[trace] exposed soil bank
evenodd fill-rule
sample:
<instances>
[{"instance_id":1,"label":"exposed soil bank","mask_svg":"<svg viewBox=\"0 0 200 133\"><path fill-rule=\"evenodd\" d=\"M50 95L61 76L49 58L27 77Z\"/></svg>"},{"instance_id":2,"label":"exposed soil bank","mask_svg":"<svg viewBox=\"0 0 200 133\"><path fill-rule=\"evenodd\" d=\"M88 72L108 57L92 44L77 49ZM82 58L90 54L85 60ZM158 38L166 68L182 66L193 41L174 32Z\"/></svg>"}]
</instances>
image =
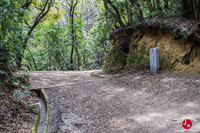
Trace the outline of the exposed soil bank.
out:
<instances>
[{"instance_id":1,"label":"exposed soil bank","mask_svg":"<svg viewBox=\"0 0 200 133\"><path fill-rule=\"evenodd\" d=\"M194 39L190 38L184 39L182 38L175 40L169 30L157 28L149 28L145 30L144 35L140 36L136 39L137 44L140 46L144 45L147 49L154 48L159 48L160 63L161 67L166 68L172 68L175 70L182 71L199 72L200 70L200 42Z\"/></svg>"},{"instance_id":2,"label":"exposed soil bank","mask_svg":"<svg viewBox=\"0 0 200 133\"><path fill-rule=\"evenodd\" d=\"M48 95L51 106L50 112L51 116L49 123L50 123L50 133L56 132L61 133L92 133L96 132L121 133L131 133L135 132L139 133L150 132L161 132L170 133L178 131L185 131L182 127L182 123L183 119L188 118L192 120L193 125L190 131L193 132L200 132L200 89L200 76L198 75L178 74L166 71L165 71L158 75L150 74L148 70L144 72L133 72L126 73L120 76L110 77L103 80L98 80L98 82L91 82L87 84L80 84L58 88L47 89L46 91ZM39 87L49 83L54 84L72 83L82 81L95 79L89 75L95 71L84 71L80 72L31 72L31 82Z\"/></svg>"},{"instance_id":3,"label":"exposed soil bank","mask_svg":"<svg viewBox=\"0 0 200 133\"><path fill-rule=\"evenodd\" d=\"M135 27L131 27L118 29L112 33L117 41L116 42L109 52L104 65L103 70L108 73L114 72L125 71L132 68L133 66L138 65L149 62L149 48L159 48L159 58L161 68L166 69L170 69L178 71L186 71L194 73L200 73L200 22L196 20L187 19L179 18L162 18L156 17L151 19L147 22L141 23Z\"/></svg>"}]
</instances>

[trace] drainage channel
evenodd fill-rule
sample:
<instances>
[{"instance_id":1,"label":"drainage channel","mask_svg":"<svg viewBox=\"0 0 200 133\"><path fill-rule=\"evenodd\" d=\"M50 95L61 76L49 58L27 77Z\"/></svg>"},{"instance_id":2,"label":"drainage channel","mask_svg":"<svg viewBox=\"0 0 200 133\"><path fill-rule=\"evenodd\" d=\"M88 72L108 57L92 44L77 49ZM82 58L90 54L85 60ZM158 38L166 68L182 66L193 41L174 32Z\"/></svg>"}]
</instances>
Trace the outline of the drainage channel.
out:
<instances>
[{"instance_id":1,"label":"drainage channel","mask_svg":"<svg viewBox=\"0 0 200 133\"><path fill-rule=\"evenodd\" d=\"M37 94L39 102L39 109L36 120L34 126L34 130L33 128L32 133L47 133L48 131L49 114L49 108L48 97L44 89L32 89L29 91L33 91Z\"/></svg>"},{"instance_id":2,"label":"drainage channel","mask_svg":"<svg viewBox=\"0 0 200 133\"><path fill-rule=\"evenodd\" d=\"M34 130L33 128L32 133L48 133L49 116L50 111L49 110L49 99L44 89L55 88L67 86L69 86L81 84L85 84L93 82L96 82L108 79L106 78L102 79L100 79L85 81L81 82L71 83L63 85L52 86L36 88L34 89L30 89L30 91L34 91L37 94L39 102L39 109L38 113L34 127Z\"/></svg>"}]
</instances>

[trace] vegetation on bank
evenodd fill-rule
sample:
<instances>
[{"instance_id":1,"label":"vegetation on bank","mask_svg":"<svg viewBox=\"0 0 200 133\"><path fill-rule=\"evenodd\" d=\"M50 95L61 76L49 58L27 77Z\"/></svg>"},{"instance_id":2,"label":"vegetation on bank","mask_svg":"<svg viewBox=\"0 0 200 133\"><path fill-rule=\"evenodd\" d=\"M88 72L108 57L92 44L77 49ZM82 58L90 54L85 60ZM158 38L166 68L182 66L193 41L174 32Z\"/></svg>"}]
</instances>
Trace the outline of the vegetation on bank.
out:
<instances>
[{"instance_id":1,"label":"vegetation on bank","mask_svg":"<svg viewBox=\"0 0 200 133\"><path fill-rule=\"evenodd\" d=\"M198 55L199 43L199 29L200 27L198 21L200 18L200 1L198 0L120 0L39 0L0 0L0 7L0 85L1 89L8 90L11 97L11 101L15 100L16 94L25 97L28 87L24 82L29 78L26 76L22 78L14 73L19 70L40 71L49 71L62 70L62 71L75 70L102 69L106 72L111 72L126 71L136 65L146 63L149 59L148 54L149 44L138 42L149 28L156 28L169 30L176 41L182 38L186 39L195 38L195 45L191 48L189 52L184 53L183 58L179 59L175 59L169 63L167 59L173 57L165 57L165 54L161 55L161 65L167 68L171 68L179 63L186 65L194 60L198 63L197 58L193 59L193 55ZM23 103L20 96L17 103L12 101L10 104L20 106L18 103ZM2 95L2 91L0 91L0 96ZM194 62L191 66L195 66Z\"/></svg>"},{"instance_id":2,"label":"vegetation on bank","mask_svg":"<svg viewBox=\"0 0 200 133\"><path fill-rule=\"evenodd\" d=\"M127 7L127 14L120 13L121 11L120 9L116 9L118 3L104 0L104 4L110 5L110 8L105 8L109 11L113 11L109 14L115 14L118 29L112 32L111 40L117 39L111 42L116 42L115 45L120 45L120 51L115 50L115 51L111 50L107 57L106 62L103 68L104 72L113 72L114 70L118 71L120 70L125 71L132 68L133 66L148 62L149 56L149 49L153 47L160 47L160 65L163 69L169 69L174 68L180 64L185 67L184 65L189 65L187 68L180 68L183 70L190 70L190 67L196 66L194 69L198 68L199 59L196 55L199 55L198 51L199 31L199 22L198 22L200 10L198 4L200 3L197 1L187 1L189 0L172 1L168 0L164 1L159 0L153 1L127 1L125 2L130 2ZM174 38L175 48L173 46L172 52L169 51L170 45L166 42L159 42L159 40L165 38L165 33L169 31L171 35L168 35L168 41L172 41L170 37L171 36ZM128 29L130 27L133 33L124 38L118 30L123 29L127 27L126 31L129 32ZM121 61L117 60L121 58L113 59L121 55L125 57L120 53L125 51L122 49L127 49L125 53L128 58L124 58L123 57ZM131 12L132 8L136 9L134 8L139 7L137 12ZM189 45L187 41L191 39L195 40L190 43ZM187 46L184 51L184 46L180 46L186 44L191 46ZM154 38L147 41L142 39L150 38ZM175 40L185 39L185 41L177 41ZM166 45L167 49L159 45ZM176 49L178 53L174 53L173 50ZM170 54L176 54L177 58ZM145 51L140 49L144 47ZM130 16L134 16L134 20ZM163 33L163 37L159 35ZM120 65L125 61L124 65ZM160 38L156 38L157 35ZM115 53L111 53L116 51L118 51ZM180 49L182 49L182 54L181 52ZM148 32L148 35L145 33ZM115 39L113 36L114 33ZM197 49L196 51L193 49ZM151 43L154 42L154 44ZM180 45L177 44L180 43ZM134 47L131 46L134 45Z\"/></svg>"},{"instance_id":3,"label":"vegetation on bank","mask_svg":"<svg viewBox=\"0 0 200 133\"><path fill-rule=\"evenodd\" d=\"M99 0L95 1L91 0L70 0L72 1L46 0L39 1L31 0L22 0L18 1L10 0L3 0L1 3L1 15L0 19L1 25L0 52L1 50L1 78L12 76L12 72L19 69L32 70L73 70L96 69L102 68L102 66L105 62L105 58L109 51L110 47L110 42L113 38L109 34L119 28L133 27L143 23L149 23L153 22L156 26L158 19L154 16L160 16L171 17L175 16L193 19L199 19L200 16L199 1L181 0L176 1L168 0L150 0L146 1L142 0L119 0L115 1L109 0ZM190 30L195 31L195 28L188 29L185 27L181 30L182 36L186 36L191 33ZM168 28L168 23L173 23L173 17L171 20L166 22L163 18L164 27ZM130 39L129 42L125 42L123 47L126 49L130 46ZM178 30L174 32L175 36L179 34ZM118 41L123 41L118 36Z\"/></svg>"}]
</instances>

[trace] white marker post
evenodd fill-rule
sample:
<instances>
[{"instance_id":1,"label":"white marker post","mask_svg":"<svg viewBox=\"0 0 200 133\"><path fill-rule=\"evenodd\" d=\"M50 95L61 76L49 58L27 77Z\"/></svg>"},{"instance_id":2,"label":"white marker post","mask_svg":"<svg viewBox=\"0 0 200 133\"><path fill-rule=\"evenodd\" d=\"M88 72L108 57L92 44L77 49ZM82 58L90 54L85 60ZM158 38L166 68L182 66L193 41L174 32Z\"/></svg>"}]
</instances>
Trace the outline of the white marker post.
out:
<instances>
[{"instance_id":1,"label":"white marker post","mask_svg":"<svg viewBox=\"0 0 200 133\"><path fill-rule=\"evenodd\" d=\"M150 51L150 71L153 73L158 73L159 71L159 53L158 48L151 48Z\"/></svg>"}]
</instances>

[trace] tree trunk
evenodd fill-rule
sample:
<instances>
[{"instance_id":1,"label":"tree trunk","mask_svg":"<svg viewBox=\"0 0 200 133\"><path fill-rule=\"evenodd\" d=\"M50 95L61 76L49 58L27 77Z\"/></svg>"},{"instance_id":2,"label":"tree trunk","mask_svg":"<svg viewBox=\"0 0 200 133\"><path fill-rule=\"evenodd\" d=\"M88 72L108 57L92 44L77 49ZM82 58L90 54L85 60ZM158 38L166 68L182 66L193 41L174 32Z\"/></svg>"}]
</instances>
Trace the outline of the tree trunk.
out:
<instances>
[{"instance_id":1,"label":"tree trunk","mask_svg":"<svg viewBox=\"0 0 200 133\"><path fill-rule=\"evenodd\" d=\"M106 23L106 25L109 32L110 30L110 28L108 22L108 17L107 10L105 10Z\"/></svg>"},{"instance_id":2,"label":"tree trunk","mask_svg":"<svg viewBox=\"0 0 200 133\"><path fill-rule=\"evenodd\" d=\"M34 70L33 69L32 65L29 59L27 59L27 61L30 67L30 70Z\"/></svg>"},{"instance_id":3,"label":"tree trunk","mask_svg":"<svg viewBox=\"0 0 200 133\"><path fill-rule=\"evenodd\" d=\"M129 4L128 0L125 1L126 3L127 15L128 21L127 25L129 26L133 25L132 13L132 9L130 3Z\"/></svg>"},{"instance_id":4,"label":"tree trunk","mask_svg":"<svg viewBox=\"0 0 200 133\"><path fill-rule=\"evenodd\" d=\"M147 0L148 9L151 14L153 12L153 8L152 5L151 0Z\"/></svg>"},{"instance_id":5,"label":"tree trunk","mask_svg":"<svg viewBox=\"0 0 200 133\"><path fill-rule=\"evenodd\" d=\"M75 44L75 32L74 25L74 21L75 7L77 6L78 0L75 1L75 4L74 1L75 0L71 0L71 3L70 3L67 1L68 4L70 9L69 8L69 12L71 20L72 32L71 31L72 37L72 42L71 55L71 59L70 63L71 65L70 70L74 70L74 66L73 68L74 63L73 59Z\"/></svg>"},{"instance_id":6,"label":"tree trunk","mask_svg":"<svg viewBox=\"0 0 200 133\"><path fill-rule=\"evenodd\" d=\"M138 18L140 22L144 20L143 15L143 13L140 7L140 4L138 3L136 3L136 5L139 11L139 18Z\"/></svg>"},{"instance_id":7,"label":"tree trunk","mask_svg":"<svg viewBox=\"0 0 200 133\"><path fill-rule=\"evenodd\" d=\"M48 13L51 7L53 6L54 0L46 0L46 1L43 8L38 15L35 20L33 24L30 28L25 38L25 40L22 39L23 42L22 47L22 51L17 53L17 59L18 61L16 62L18 70L20 67L21 69L21 64L24 53L25 49L26 51L28 41L33 31L36 27L37 25L41 23L41 21Z\"/></svg>"},{"instance_id":8,"label":"tree trunk","mask_svg":"<svg viewBox=\"0 0 200 133\"><path fill-rule=\"evenodd\" d=\"M133 16L131 7L129 7L130 11L130 23L132 27L133 24Z\"/></svg>"},{"instance_id":9,"label":"tree trunk","mask_svg":"<svg viewBox=\"0 0 200 133\"><path fill-rule=\"evenodd\" d=\"M198 16L198 11L196 5L197 7L197 4L195 0L192 0L193 10L195 19L198 19L199 14Z\"/></svg>"},{"instance_id":10,"label":"tree trunk","mask_svg":"<svg viewBox=\"0 0 200 133\"><path fill-rule=\"evenodd\" d=\"M75 53L74 57L74 61L73 70L76 70L76 65L77 67L76 63L76 59L77 57Z\"/></svg>"},{"instance_id":11,"label":"tree trunk","mask_svg":"<svg viewBox=\"0 0 200 133\"><path fill-rule=\"evenodd\" d=\"M54 62L54 71L56 71L56 66Z\"/></svg>"},{"instance_id":12,"label":"tree trunk","mask_svg":"<svg viewBox=\"0 0 200 133\"><path fill-rule=\"evenodd\" d=\"M182 0L183 12L183 16L186 17L187 17L188 13L190 10L188 0Z\"/></svg>"},{"instance_id":13,"label":"tree trunk","mask_svg":"<svg viewBox=\"0 0 200 133\"><path fill-rule=\"evenodd\" d=\"M84 50L83 58L84 64L84 69L87 69L87 63L85 55L85 48Z\"/></svg>"},{"instance_id":14,"label":"tree trunk","mask_svg":"<svg viewBox=\"0 0 200 133\"><path fill-rule=\"evenodd\" d=\"M141 9L139 9L140 13L140 20L139 18L140 22L144 20L143 13Z\"/></svg>"},{"instance_id":15,"label":"tree trunk","mask_svg":"<svg viewBox=\"0 0 200 133\"><path fill-rule=\"evenodd\" d=\"M153 9L155 12L156 7L155 0L153 0Z\"/></svg>"},{"instance_id":16,"label":"tree trunk","mask_svg":"<svg viewBox=\"0 0 200 133\"><path fill-rule=\"evenodd\" d=\"M125 27L125 25L122 20L118 9L110 0L107 0L107 1L114 10L116 14L118 22L119 23L121 27Z\"/></svg>"},{"instance_id":17,"label":"tree trunk","mask_svg":"<svg viewBox=\"0 0 200 133\"><path fill-rule=\"evenodd\" d=\"M139 14L138 12L137 17L140 22L144 20L143 15L143 13L140 7L140 4L136 1L130 0L132 8L135 6L138 11L139 9Z\"/></svg>"},{"instance_id":18,"label":"tree trunk","mask_svg":"<svg viewBox=\"0 0 200 133\"><path fill-rule=\"evenodd\" d=\"M156 1L157 9L158 10L162 10L160 7L160 0L158 0Z\"/></svg>"},{"instance_id":19,"label":"tree trunk","mask_svg":"<svg viewBox=\"0 0 200 133\"><path fill-rule=\"evenodd\" d=\"M168 0L164 0L165 4L164 3L164 8L167 9L169 8Z\"/></svg>"},{"instance_id":20,"label":"tree trunk","mask_svg":"<svg viewBox=\"0 0 200 133\"><path fill-rule=\"evenodd\" d=\"M63 72L64 69L62 65L62 56L60 52L57 52L55 56L55 59L57 63Z\"/></svg>"},{"instance_id":21,"label":"tree trunk","mask_svg":"<svg viewBox=\"0 0 200 133\"><path fill-rule=\"evenodd\" d=\"M33 55L28 47L27 48L30 54L33 61L34 67L35 65L35 70L38 71L38 69ZM21 64L21 63L20 62L20 64Z\"/></svg>"},{"instance_id":22,"label":"tree trunk","mask_svg":"<svg viewBox=\"0 0 200 133\"><path fill-rule=\"evenodd\" d=\"M129 4L127 0L125 0L126 12L127 12L128 24L130 21L130 14L129 5L127 4Z\"/></svg>"},{"instance_id":23,"label":"tree trunk","mask_svg":"<svg viewBox=\"0 0 200 133\"><path fill-rule=\"evenodd\" d=\"M75 44L74 30L74 13L72 8L71 19L72 31L71 35L72 33L72 43L71 56L71 70L73 70L73 62L74 64L73 60L73 56Z\"/></svg>"},{"instance_id":24,"label":"tree trunk","mask_svg":"<svg viewBox=\"0 0 200 133\"><path fill-rule=\"evenodd\" d=\"M74 47L72 45L71 52L71 58L70 65L71 63L70 67L70 70L73 70L73 57Z\"/></svg>"},{"instance_id":25,"label":"tree trunk","mask_svg":"<svg viewBox=\"0 0 200 133\"><path fill-rule=\"evenodd\" d=\"M80 70L81 62L80 63L81 58L80 60L80 55L78 50L76 46L75 49L78 60L77 59L78 65L78 70Z\"/></svg>"},{"instance_id":26,"label":"tree trunk","mask_svg":"<svg viewBox=\"0 0 200 133\"><path fill-rule=\"evenodd\" d=\"M29 69L27 70L31 71L30 67L26 64L23 64Z\"/></svg>"},{"instance_id":27,"label":"tree trunk","mask_svg":"<svg viewBox=\"0 0 200 133\"><path fill-rule=\"evenodd\" d=\"M200 2L199 0L197 4L199 17L200 19Z\"/></svg>"}]
</instances>

